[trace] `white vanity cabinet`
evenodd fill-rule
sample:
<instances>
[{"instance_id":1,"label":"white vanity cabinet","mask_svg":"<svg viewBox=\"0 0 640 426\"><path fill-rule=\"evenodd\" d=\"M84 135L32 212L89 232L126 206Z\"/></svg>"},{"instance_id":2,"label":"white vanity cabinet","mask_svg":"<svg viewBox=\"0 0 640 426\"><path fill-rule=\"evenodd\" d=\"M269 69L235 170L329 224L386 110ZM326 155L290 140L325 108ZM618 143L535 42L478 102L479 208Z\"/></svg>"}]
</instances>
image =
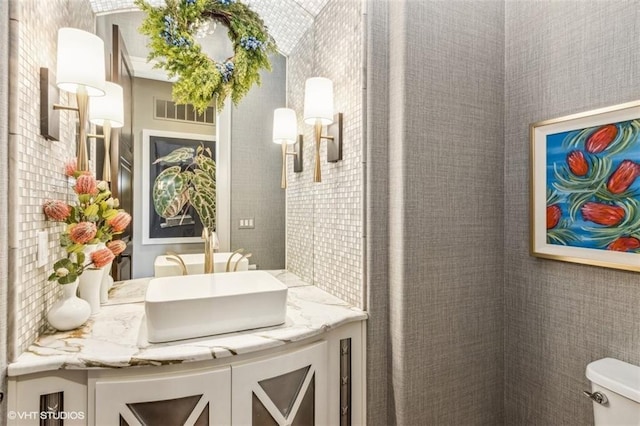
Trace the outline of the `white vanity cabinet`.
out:
<instances>
[{"instance_id":1,"label":"white vanity cabinet","mask_svg":"<svg viewBox=\"0 0 640 426\"><path fill-rule=\"evenodd\" d=\"M87 387L85 371L53 371L10 378L8 385L8 404L7 411L8 425L87 425Z\"/></svg>"},{"instance_id":2,"label":"white vanity cabinet","mask_svg":"<svg viewBox=\"0 0 640 426\"><path fill-rule=\"evenodd\" d=\"M286 426L294 424L307 425L324 425L328 423L327 354L327 341L321 341L298 350L280 355L233 365L232 397L233 401L232 414L233 425L275 425Z\"/></svg>"},{"instance_id":3,"label":"white vanity cabinet","mask_svg":"<svg viewBox=\"0 0 640 426\"><path fill-rule=\"evenodd\" d=\"M90 399L89 413L94 412L95 425L127 425L131 426L154 425L218 425L225 426L231 424L231 367L207 369L176 373L154 374L142 374L125 377L89 378L89 394L96 397Z\"/></svg>"},{"instance_id":4,"label":"white vanity cabinet","mask_svg":"<svg viewBox=\"0 0 640 426\"><path fill-rule=\"evenodd\" d=\"M302 341L286 343L279 347L215 359L171 365L77 370L60 370L9 377L8 409L27 417L9 419L9 425L60 425L55 422L41 422L37 414L43 410L58 410L67 416L64 425L210 425L284 425L347 426L365 424L365 388L364 321L355 321Z\"/></svg>"}]
</instances>

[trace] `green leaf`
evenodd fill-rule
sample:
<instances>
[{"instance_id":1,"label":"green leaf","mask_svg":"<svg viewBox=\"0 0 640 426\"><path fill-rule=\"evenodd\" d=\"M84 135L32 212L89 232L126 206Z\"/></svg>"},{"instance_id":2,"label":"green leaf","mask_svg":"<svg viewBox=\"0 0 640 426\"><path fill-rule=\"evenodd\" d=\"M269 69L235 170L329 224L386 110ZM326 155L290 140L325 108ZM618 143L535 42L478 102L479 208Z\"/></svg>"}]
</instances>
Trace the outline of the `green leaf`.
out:
<instances>
[{"instance_id":1,"label":"green leaf","mask_svg":"<svg viewBox=\"0 0 640 426\"><path fill-rule=\"evenodd\" d=\"M199 155L195 158L195 162L199 169L203 171L208 174L215 180L216 172L216 164L214 160L204 155Z\"/></svg>"},{"instance_id":2,"label":"green leaf","mask_svg":"<svg viewBox=\"0 0 640 426\"><path fill-rule=\"evenodd\" d=\"M194 176L192 180L192 185L197 187L206 189L211 190L215 192L216 188L216 184L215 177L213 177L209 174L199 169L194 171Z\"/></svg>"},{"instance_id":3,"label":"green leaf","mask_svg":"<svg viewBox=\"0 0 640 426\"><path fill-rule=\"evenodd\" d=\"M99 203L107 199L111 196L111 191L107 190L106 191L100 192L94 201L94 202Z\"/></svg>"},{"instance_id":4,"label":"green leaf","mask_svg":"<svg viewBox=\"0 0 640 426\"><path fill-rule=\"evenodd\" d=\"M70 271L73 268L75 268L75 266L71 260L67 258L63 258L54 263L53 267L54 271L60 268L65 268Z\"/></svg>"},{"instance_id":5,"label":"green leaf","mask_svg":"<svg viewBox=\"0 0 640 426\"><path fill-rule=\"evenodd\" d=\"M78 254L83 252L84 246L83 244L75 244L75 243L66 247L66 249L67 253L72 254L70 253L74 253Z\"/></svg>"},{"instance_id":6,"label":"green leaf","mask_svg":"<svg viewBox=\"0 0 640 426\"><path fill-rule=\"evenodd\" d=\"M189 200L187 190L191 174L181 172L180 166L172 166L161 172L157 177L154 183L152 194L156 213L163 218L168 218L173 217L178 214Z\"/></svg>"},{"instance_id":7,"label":"green leaf","mask_svg":"<svg viewBox=\"0 0 640 426\"><path fill-rule=\"evenodd\" d=\"M95 222L99 220L98 214L99 210L99 206L96 204L89 204L84 210L84 215L86 219L86 220L90 221Z\"/></svg>"},{"instance_id":8,"label":"green leaf","mask_svg":"<svg viewBox=\"0 0 640 426\"><path fill-rule=\"evenodd\" d=\"M106 210L103 214L103 217L105 221L111 219L117 215L119 211L123 211L122 210L114 209L108 209L110 210Z\"/></svg>"},{"instance_id":9,"label":"green leaf","mask_svg":"<svg viewBox=\"0 0 640 426\"><path fill-rule=\"evenodd\" d=\"M90 202L92 197L92 195L90 194L78 194L78 199L81 204L86 204Z\"/></svg>"},{"instance_id":10,"label":"green leaf","mask_svg":"<svg viewBox=\"0 0 640 426\"><path fill-rule=\"evenodd\" d=\"M155 160L152 164L165 164L169 165L174 164L181 164L189 161L193 159L194 155L194 147L182 147L173 151L167 155L159 158Z\"/></svg>"},{"instance_id":11,"label":"green leaf","mask_svg":"<svg viewBox=\"0 0 640 426\"><path fill-rule=\"evenodd\" d=\"M70 284L74 282L78 277L78 275L74 273L70 273L66 276L62 277L59 278L58 283L63 285L66 284Z\"/></svg>"},{"instance_id":12,"label":"green leaf","mask_svg":"<svg viewBox=\"0 0 640 426\"><path fill-rule=\"evenodd\" d=\"M204 226L213 230L216 228L216 208L215 193L209 191L197 190L192 186L189 190L189 199L191 204L195 209L199 216Z\"/></svg>"},{"instance_id":13,"label":"green leaf","mask_svg":"<svg viewBox=\"0 0 640 426\"><path fill-rule=\"evenodd\" d=\"M67 247L73 244L68 233L62 233L60 236L60 246L63 247Z\"/></svg>"}]
</instances>

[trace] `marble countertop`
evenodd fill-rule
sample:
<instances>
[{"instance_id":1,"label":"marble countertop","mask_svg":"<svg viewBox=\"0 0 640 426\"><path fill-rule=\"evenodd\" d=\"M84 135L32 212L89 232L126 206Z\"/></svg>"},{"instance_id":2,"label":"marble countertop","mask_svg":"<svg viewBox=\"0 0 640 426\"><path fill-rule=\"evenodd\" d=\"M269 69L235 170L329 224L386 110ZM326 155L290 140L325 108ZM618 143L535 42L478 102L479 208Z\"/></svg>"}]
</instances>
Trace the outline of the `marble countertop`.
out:
<instances>
[{"instance_id":1,"label":"marble countertop","mask_svg":"<svg viewBox=\"0 0 640 426\"><path fill-rule=\"evenodd\" d=\"M295 275L286 271L268 271L289 287L287 305L286 321L284 325L166 343L152 344L147 341L144 314L144 294L150 278L140 279L116 283L110 292L110 300L79 329L65 332L50 331L42 335L14 362L8 365L8 376L16 376L39 372L64 369L119 368L133 366L175 364L229 357L276 347L315 336L347 323L367 319L367 313L312 285L303 282Z\"/></svg>"}]
</instances>

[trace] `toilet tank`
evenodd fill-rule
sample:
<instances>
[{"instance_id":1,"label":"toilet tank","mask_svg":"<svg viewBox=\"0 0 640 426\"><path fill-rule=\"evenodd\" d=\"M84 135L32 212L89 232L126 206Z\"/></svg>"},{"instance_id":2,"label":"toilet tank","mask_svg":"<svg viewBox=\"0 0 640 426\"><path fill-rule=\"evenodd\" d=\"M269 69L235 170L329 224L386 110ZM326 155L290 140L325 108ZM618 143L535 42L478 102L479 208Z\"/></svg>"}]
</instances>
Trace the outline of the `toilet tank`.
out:
<instances>
[{"instance_id":1,"label":"toilet tank","mask_svg":"<svg viewBox=\"0 0 640 426\"><path fill-rule=\"evenodd\" d=\"M640 367L612 358L605 358L589 363L585 374L592 384L591 389L592 393L599 392L605 395L608 401L605 405L593 402L594 414L594 422L596 426L613 426L617 425L632 426L640 426Z\"/></svg>"}]
</instances>

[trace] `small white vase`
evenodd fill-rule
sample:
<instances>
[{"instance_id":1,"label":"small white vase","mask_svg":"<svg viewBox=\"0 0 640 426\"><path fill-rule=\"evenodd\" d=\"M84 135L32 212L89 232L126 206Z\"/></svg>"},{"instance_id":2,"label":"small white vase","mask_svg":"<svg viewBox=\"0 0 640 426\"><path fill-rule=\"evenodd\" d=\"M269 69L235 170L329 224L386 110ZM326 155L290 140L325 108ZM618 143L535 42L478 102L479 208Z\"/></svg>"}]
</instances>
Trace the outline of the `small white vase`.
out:
<instances>
[{"instance_id":1,"label":"small white vase","mask_svg":"<svg viewBox=\"0 0 640 426\"><path fill-rule=\"evenodd\" d=\"M63 331L71 330L79 327L85 323L91 314L91 309L89 305L86 301L81 299L76 296L79 281L77 278L73 283L61 285L63 290L63 296L53 304L47 314L47 320L51 326L58 330Z\"/></svg>"},{"instance_id":2,"label":"small white vase","mask_svg":"<svg viewBox=\"0 0 640 426\"><path fill-rule=\"evenodd\" d=\"M101 283L100 294L100 304L104 304L108 302L108 292L113 284L113 279L110 274L111 273L112 261L109 264L102 268L104 271L104 275Z\"/></svg>"},{"instance_id":3,"label":"small white vase","mask_svg":"<svg viewBox=\"0 0 640 426\"><path fill-rule=\"evenodd\" d=\"M83 248L83 252L85 256L85 259L83 265L87 265L91 263L91 253L96 250L100 248L98 244L88 244Z\"/></svg>"},{"instance_id":4,"label":"small white vase","mask_svg":"<svg viewBox=\"0 0 640 426\"><path fill-rule=\"evenodd\" d=\"M94 268L88 268L79 276L79 294L80 298L88 302L91 308L91 316L100 311L100 292L104 275L104 271L102 269Z\"/></svg>"},{"instance_id":5,"label":"small white vase","mask_svg":"<svg viewBox=\"0 0 640 426\"><path fill-rule=\"evenodd\" d=\"M102 285L102 279L104 275L104 270L101 268L88 268L79 276L79 297L87 301L91 307L91 316L100 311L100 302L101 298L100 294ZM85 256L84 265L86 266L91 264L91 253L107 246L103 243L99 243L97 244L88 244L84 247L83 252Z\"/></svg>"}]
</instances>

